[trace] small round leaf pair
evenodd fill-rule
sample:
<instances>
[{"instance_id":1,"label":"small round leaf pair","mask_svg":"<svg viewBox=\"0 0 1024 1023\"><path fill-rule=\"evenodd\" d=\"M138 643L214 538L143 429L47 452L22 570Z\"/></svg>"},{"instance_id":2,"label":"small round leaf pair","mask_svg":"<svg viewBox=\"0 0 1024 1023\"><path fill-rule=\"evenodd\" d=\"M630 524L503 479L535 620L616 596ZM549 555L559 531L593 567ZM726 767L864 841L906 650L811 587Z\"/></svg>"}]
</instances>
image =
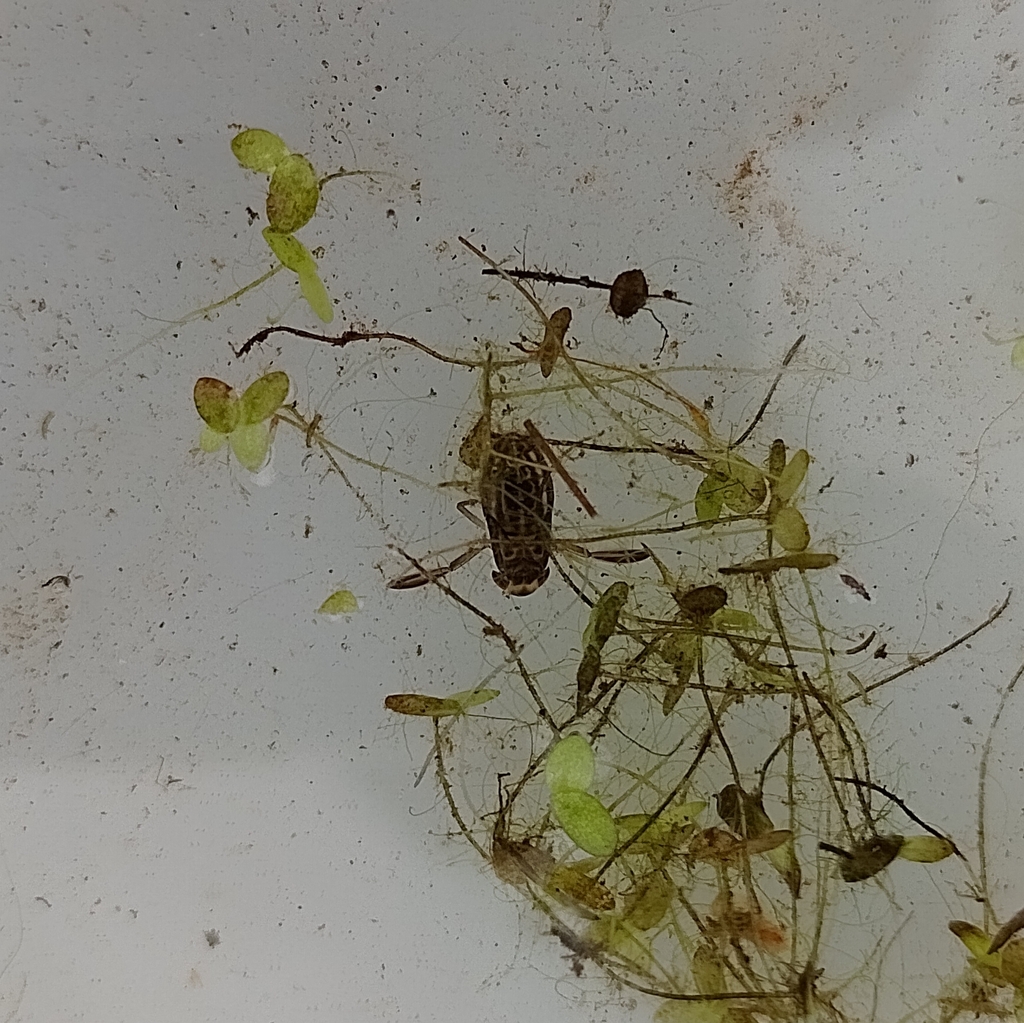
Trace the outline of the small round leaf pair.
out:
<instances>
[{"instance_id":1,"label":"small round leaf pair","mask_svg":"<svg viewBox=\"0 0 1024 1023\"><path fill-rule=\"evenodd\" d=\"M561 739L549 753L545 770L545 778L551 793L551 804L554 815L569 838L583 851L596 856L609 856L617 845L617 828L614 820L601 802L587 791L593 781L595 770L595 760L592 748L583 735L573 734Z\"/></svg>"},{"instance_id":2,"label":"small round leaf pair","mask_svg":"<svg viewBox=\"0 0 1024 1023\"><path fill-rule=\"evenodd\" d=\"M206 425L200 439L200 448L210 454L228 443L240 464L249 471L256 472L266 463L272 434L271 419L287 398L290 382L285 372L275 371L260 378L248 387L241 397L236 396L230 385L215 378L203 377L196 382L194 389L194 400L197 411Z\"/></svg>"}]
</instances>

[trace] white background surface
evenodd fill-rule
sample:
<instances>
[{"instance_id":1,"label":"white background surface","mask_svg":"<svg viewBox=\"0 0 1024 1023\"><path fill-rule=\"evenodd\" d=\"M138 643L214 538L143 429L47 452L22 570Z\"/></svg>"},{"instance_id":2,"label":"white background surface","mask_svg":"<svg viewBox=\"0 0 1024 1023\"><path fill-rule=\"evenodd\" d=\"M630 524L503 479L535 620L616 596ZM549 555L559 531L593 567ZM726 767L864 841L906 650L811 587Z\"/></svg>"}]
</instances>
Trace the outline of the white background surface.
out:
<instances>
[{"instance_id":1,"label":"white background surface","mask_svg":"<svg viewBox=\"0 0 1024 1023\"><path fill-rule=\"evenodd\" d=\"M979 621L1010 585L1021 588L1021 379L982 332L1010 338L1022 329L1022 7L1012 1L664 4L436 2L241 5L172 3L7 3L3 31L3 345L0 354L0 704L5 738L0 799L0 1020L609 1020L650 1018L593 983L572 978L557 946L461 843L450 842L430 785L412 789L427 743L383 716L385 692L469 687L482 657L479 638L438 596L386 593L378 564L391 538L428 548L453 519L454 499L442 491L383 506L385 530L283 437L275 485L260 490L224 459L196 457L192 383L206 373L242 385L274 361L355 451L375 445L429 481L450 475L454 416L473 404L467 381L367 352L345 359L282 341L237 367L229 349L294 299L284 276L214 319L163 332L161 323L229 293L270 265L244 207L262 208L263 182L239 170L227 147L236 123L273 129L322 169L357 166L394 175L334 183L303 240L328 249L321 264L342 328L354 320L461 344L483 329L462 311L486 292L454 237L471 231L502 257L527 241L527 261L608 278L631 264L698 303L690 317L669 316L681 360L765 369L740 397L755 405L782 351L806 330L805 361L780 392L780 420L837 481L815 509L816 523L878 598L865 619L890 631L894 650L928 650ZM998 692L1022 655L1017 605L987 637L894 696L881 746L907 800L970 840L977 756ZM996 743L996 896L1007 915L1024 903L1017 853L1024 828L1016 707ZM652 358L661 336L651 325L608 326L595 299L590 319L631 357ZM318 620L311 610L342 583L363 597L365 611L345 626ZM953 942L943 930L920 936L933 960L902 979L926 992ZM502 608L481 558L459 584ZM543 621L560 597L551 586L524 604L525 621ZM526 327L521 308L506 295L497 313L507 337ZM58 572L72 576L71 591L40 585ZM865 617L834 589L835 613ZM315 327L298 301L286 321ZM364 477L375 502L394 492Z\"/></svg>"}]
</instances>

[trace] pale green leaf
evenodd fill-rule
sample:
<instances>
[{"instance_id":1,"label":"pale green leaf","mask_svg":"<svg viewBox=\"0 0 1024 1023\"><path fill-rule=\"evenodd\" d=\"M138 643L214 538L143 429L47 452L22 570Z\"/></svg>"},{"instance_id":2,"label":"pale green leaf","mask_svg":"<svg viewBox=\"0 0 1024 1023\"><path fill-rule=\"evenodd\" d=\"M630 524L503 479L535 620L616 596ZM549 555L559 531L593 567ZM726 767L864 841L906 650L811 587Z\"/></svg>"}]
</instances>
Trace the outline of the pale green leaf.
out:
<instances>
[{"instance_id":1,"label":"pale green leaf","mask_svg":"<svg viewBox=\"0 0 1024 1023\"><path fill-rule=\"evenodd\" d=\"M911 836L905 839L898 853L899 857L909 861L927 863L938 862L951 856L954 852L954 844L947 839L932 835Z\"/></svg>"},{"instance_id":2,"label":"pale green leaf","mask_svg":"<svg viewBox=\"0 0 1024 1023\"><path fill-rule=\"evenodd\" d=\"M316 272L316 264L308 249L297 239L291 234L278 232L268 227L263 229L262 233L265 240L278 260L288 269L298 274Z\"/></svg>"},{"instance_id":3,"label":"pale green leaf","mask_svg":"<svg viewBox=\"0 0 1024 1023\"><path fill-rule=\"evenodd\" d=\"M724 501L724 489L726 482L723 478L715 475L708 475L702 480L697 489L694 499L694 506L695 516L698 521L710 525L720 517Z\"/></svg>"},{"instance_id":4,"label":"pale green leaf","mask_svg":"<svg viewBox=\"0 0 1024 1023\"><path fill-rule=\"evenodd\" d=\"M234 430L240 420L240 405L230 386L224 382L210 377L200 377L194 387L194 402L198 413L210 429L222 434L229 434Z\"/></svg>"},{"instance_id":5,"label":"pale green leaf","mask_svg":"<svg viewBox=\"0 0 1024 1023\"><path fill-rule=\"evenodd\" d=\"M582 850L595 856L608 856L615 850L617 834L615 822L608 811L596 797L585 792L571 789L562 789L551 792L551 806L556 818L568 837Z\"/></svg>"},{"instance_id":6,"label":"pale green leaf","mask_svg":"<svg viewBox=\"0 0 1024 1023\"><path fill-rule=\"evenodd\" d=\"M333 321L334 315L334 309L328 293L316 270L315 261L310 269L298 271L300 288L304 297L312 310L322 322L329 323Z\"/></svg>"},{"instance_id":7,"label":"pale green leaf","mask_svg":"<svg viewBox=\"0 0 1024 1023\"><path fill-rule=\"evenodd\" d=\"M778 477L773 488L773 495L783 502L787 502L794 496L804 480L809 466L810 456L806 450L800 449L794 453L788 463Z\"/></svg>"},{"instance_id":8,"label":"pale green leaf","mask_svg":"<svg viewBox=\"0 0 1024 1023\"><path fill-rule=\"evenodd\" d=\"M213 453L219 450L228 440L228 435L214 430L208 426L204 426L200 436L199 443L200 449L207 453Z\"/></svg>"},{"instance_id":9,"label":"pale green leaf","mask_svg":"<svg viewBox=\"0 0 1024 1023\"><path fill-rule=\"evenodd\" d=\"M722 1001L689 1001L667 1000L655 1012L653 1017L654 1023L727 1023L729 1018L727 1005Z\"/></svg>"},{"instance_id":10,"label":"pale green leaf","mask_svg":"<svg viewBox=\"0 0 1024 1023\"><path fill-rule=\"evenodd\" d=\"M1015 369L1024 370L1024 336L1015 342L1011 351L1011 364Z\"/></svg>"},{"instance_id":11,"label":"pale green leaf","mask_svg":"<svg viewBox=\"0 0 1024 1023\"><path fill-rule=\"evenodd\" d=\"M809 546L811 538L807 524L802 514L797 508L788 505L784 505L777 510L771 525L772 535L782 548L791 552L802 552Z\"/></svg>"},{"instance_id":12,"label":"pale green leaf","mask_svg":"<svg viewBox=\"0 0 1024 1023\"><path fill-rule=\"evenodd\" d=\"M277 163L270 181L266 203L267 218L271 229L282 234L293 233L309 222L315 213L319 197L319 187L316 172L308 160L300 154L289 154Z\"/></svg>"},{"instance_id":13,"label":"pale green leaf","mask_svg":"<svg viewBox=\"0 0 1024 1023\"><path fill-rule=\"evenodd\" d=\"M767 485L762 471L741 457L733 455L728 460L718 463L715 468L717 473L727 478L722 490L722 496L725 506L737 514L749 514L757 510L763 503L767 495Z\"/></svg>"},{"instance_id":14,"label":"pale green leaf","mask_svg":"<svg viewBox=\"0 0 1024 1023\"><path fill-rule=\"evenodd\" d=\"M342 589L334 592L317 608L317 613L328 615L346 615L354 613L360 610L357 598L348 590Z\"/></svg>"},{"instance_id":15,"label":"pale green leaf","mask_svg":"<svg viewBox=\"0 0 1024 1023\"><path fill-rule=\"evenodd\" d=\"M484 704L494 699L500 695L500 691L492 689L475 689L463 691L451 695L448 699L457 703L464 711L476 706Z\"/></svg>"},{"instance_id":16,"label":"pale green leaf","mask_svg":"<svg viewBox=\"0 0 1024 1023\"><path fill-rule=\"evenodd\" d=\"M257 472L266 462L270 444L270 426L265 422L250 424L240 426L230 434L231 450L242 466L252 472Z\"/></svg>"},{"instance_id":17,"label":"pale green leaf","mask_svg":"<svg viewBox=\"0 0 1024 1023\"><path fill-rule=\"evenodd\" d=\"M585 791L592 785L595 772L595 756L589 743L583 735L571 734L558 741L548 755L545 767L545 780L551 792L567 789Z\"/></svg>"},{"instance_id":18,"label":"pale green leaf","mask_svg":"<svg viewBox=\"0 0 1024 1023\"><path fill-rule=\"evenodd\" d=\"M755 616L749 612L743 610L725 607L716 613L711 620L710 629L717 631L731 631L748 632L761 630L760 624Z\"/></svg>"},{"instance_id":19,"label":"pale green leaf","mask_svg":"<svg viewBox=\"0 0 1024 1023\"><path fill-rule=\"evenodd\" d=\"M231 142L231 149L239 163L247 169L261 173L271 174L279 163L288 155L289 151L280 137L264 129L248 129L235 136Z\"/></svg>"},{"instance_id":20,"label":"pale green leaf","mask_svg":"<svg viewBox=\"0 0 1024 1023\"><path fill-rule=\"evenodd\" d=\"M271 417L282 405L288 394L290 383L288 376L282 371L274 371L259 378L248 387L240 399L241 409L241 423L246 424L259 423Z\"/></svg>"}]
</instances>

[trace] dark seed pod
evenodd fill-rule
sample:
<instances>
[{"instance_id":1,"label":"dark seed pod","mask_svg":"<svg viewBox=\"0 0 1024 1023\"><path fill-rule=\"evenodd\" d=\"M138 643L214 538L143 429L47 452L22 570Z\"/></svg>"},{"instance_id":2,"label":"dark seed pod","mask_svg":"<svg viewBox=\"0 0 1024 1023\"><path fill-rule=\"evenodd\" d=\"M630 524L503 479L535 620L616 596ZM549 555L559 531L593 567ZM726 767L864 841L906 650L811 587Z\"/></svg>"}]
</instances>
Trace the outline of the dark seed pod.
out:
<instances>
[{"instance_id":1,"label":"dark seed pod","mask_svg":"<svg viewBox=\"0 0 1024 1023\"><path fill-rule=\"evenodd\" d=\"M819 843L819 848L839 856L839 872L844 881L852 883L870 879L886 868L898 855L906 840L900 835L877 835L869 839L855 844L850 851L843 850L825 843Z\"/></svg>"},{"instance_id":2,"label":"dark seed pod","mask_svg":"<svg viewBox=\"0 0 1024 1023\"><path fill-rule=\"evenodd\" d=\"M698 621L708 618L727 604L727 593L722 587L713 584L694 588L684 593L677 598L677 602L682 613L693 620Z\"/></svg>"},{"instance_id":3,"label":"dark seed pod","mask_svg":"<svg viewBox=\"0 0 1024 1023\"><path fill-rule=\"evenodd\" d=\"M628 319L637 313L646 303L649 294L647 280L641 269L623 271L615 279L611 286L609 302L612 311L618 316L624 319Z\"/></svg>"}]
</instances>

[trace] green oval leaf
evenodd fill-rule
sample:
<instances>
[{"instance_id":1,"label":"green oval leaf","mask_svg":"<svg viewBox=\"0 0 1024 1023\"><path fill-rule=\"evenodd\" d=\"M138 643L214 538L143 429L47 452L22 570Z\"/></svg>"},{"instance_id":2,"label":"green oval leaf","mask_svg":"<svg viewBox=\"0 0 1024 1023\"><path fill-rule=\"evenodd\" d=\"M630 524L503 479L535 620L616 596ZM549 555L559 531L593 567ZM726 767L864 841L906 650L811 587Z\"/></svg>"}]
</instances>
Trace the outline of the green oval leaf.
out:
<instances>
[{"instance_id":1,"label":"green oval leaf","mask_svg":"<svg viewBox=\"0 0 1024 1023\"><path fill-rule=\"evenodd\" d=\"M251 472L256 472L266 464L270 443L270 428L268 422L264 422L241 425L230 434L231 449L242 466Z\"/></svg>"},{"instance_id":2,"label":"green oval leaf","mask_svg":"<svg viewBox=\"0 0 1024 1023\"><path fill-rule=\"evenodd\" d=\"M311 308L323 323L329 323L333 321L334 311L329 295L316 270L316 265L314 262L312 268L298 271L300 288L304 297Z\"/></svg>"},{"instance_id":3,"label":"green oval leaf","mask_svg":"<svg viewBox=\"0 0 1024 1023\"><path fill-rule=\"evenodd\" d=\"M724 501L726 480L716 475L708 475L702 480L697 489L694 499L694 508L696 519L700 522L710 526L720 517Z\"/></svg>"},{"instance_id":4,"label":"green oval leaf","mask_svg":"<svg viewBox=\"0 0 1024 1023\"><path fill-rule=\"evenodd\" d=\"M240 405L231 388L227 383L211 377L200 377L194 387L194 402L198 413L212 431L222 434L229 434L234 430L240 420Z\"/></svg>"},{"instance_id":5,"label":"green oval leaf","mask_svg":"<svg viewBox=\"0 0 1024 1023\"><path fill-rule=\"evenodd\" d=\"M248 129L235 136L231 142L231 149L239 163L247 169L261 173L271 174L277 165L288 156L289 151L280 137L264 129Z\"/></svg>"},{"instance_id":6,"label":"green oval leaf","mask_svg":"<svg viewBox=\"0 0 1024 1023\"><path fill-rule=\"evenodd\" d=\"M494 699L500 695L500 691L491 689L474 689L463 691L450 695L449 699L459 704L463 711L467 710L473 707L482 705Z\"/></svg>"},{"instance_id":7,"label":"green oval leaf","mask_svg":"<svg viewBox=\"0 0 1024 1023\"><path fill-rule=\"evenodd\" d=\"M811 457L806 450L800 449L794 454L780 474L773 488L773 495L783 502L788 502L795 494L805 479Z\"/></svg>"},{"instance_id":8,"label":"green oval leaf","mask_svg":"<svg viewBox=\"0 0 1024 1023\"><path fill-rule=\"evenodd\" d=\"M728 461L720 463L715 469L727 478L722 490L722 496L725 506L737 514L749 514L757 510L763 503L767 495L767 487L762 471L744 459L733 455Z\"/></svg>"},{"instance_id":9,"label":"green oval leaf","mask_svg":"<svg viewBox=\"0 0 1024 1023\"><path fill-rule=\"evenodd\" d=\"M288 394L290 383L288 376L282 371L273 371L254 381L246 390L240 399L242 423L247 424L259 423L271 417L282 405Z\"/></svg>"},{"instance_id":10,"label":"green oval leaf","mask_svg":"<svg viewBox=\"0 0 1024 1023\"><path fill-rule=\"evenodd\" d=\"M786 505L777 509L771 527L773 538L786 550L792 552L802 552L808 547L811 539L808 526L801 512L796 508Z\"/></svg>"},{"instance_id":11,"label":"green oval leaf","mask_svg":"<svg viewBox=\"0 0 1024 1023\"><path fill-rule=\"evenodd\" d=\"M308 249L297 239L293 235L274 231L271 227L263 228L262 234L265 240L278 260L288 269L298 274L305 272L316 271L316 264Z\"/></svg>"},{"instance_id":12,"label":"green oval leaf","mask_svg":"<svg viewBox=\"0 0 1024 1023\"><path fill-rule=\"evenodd\" d=\"M1024 337L1016 341L1011 351L1011 364L1013 368L1020 370L1024 370Z\"/></svg>"},{"instance_id":13,"label":"green oval leaf","mask_svg":"<svg viewBox=\"0 0 1024 1023\"><path fill-rule=\"evenodd\" d=\"M545 780L552 793L562 790L588 790L593 781L595 770L595 756L589 743L583 735L571 734L558 741L548 755L545 770Z\"/></svg>"},{"instance_id":14,"label":"green oval leaf","mask_svg":"<svg viewBox=\"0 0 1024 1023\"><path fill-rule=\"evenodd\" d=\"M334 592L317 608L317 613L328 615L346 615L354 613L360 610L357 598L348 590L341 589Z\"/></svg>"},{"instance_id":15,"label":"green oval leaf","mask_svg":"<svg viewBox=\"0 0 1024 1023\"><path fill-rule=\"evenodd\" d=\"M204 426L200 436L199 444L202 451L206 453L213 453L219 450L228 440L228 435L219 432L212 429L208 426Z\"/></svg>"},{"instance_id":16,"label":"green oval leaf","mask_svg":"<svg viewBox=\"0 0 1024 1023\"><path fill-rule=\"evenodd\" d=\"M586 792L569 789L563 789L552 792L551 805L556 818L568 837L582 850L594 856L608 856L615 850L617 836L615 822L608 811L598 799Z\"/></svg>"},{"instance_id":17,"label":"green oval leaf","mask_svg":"<svg viewBox=\"0 0 1024 1023\"><path fill-rule=\"evenodd\" d=\"M308 223L315 213L319 197L319 187L316 172L306 157L299 154L290 154L277 163L270 182L266 204L267 219L271 229L284 234L292 233Z\"/></svg>"},{"instance_id":18,"label":"green oval leaf","mask_svg":"<svg viewBox=\"0 0 1024 1023\"><path fill-rule=\"evenodd\" d=\"M898 853L899 858L914 862L929 863L938 862L954 854L955 846L947 839L932 835L923 835L910 837L905 839Z\"/></svg>"}]
</instances>

